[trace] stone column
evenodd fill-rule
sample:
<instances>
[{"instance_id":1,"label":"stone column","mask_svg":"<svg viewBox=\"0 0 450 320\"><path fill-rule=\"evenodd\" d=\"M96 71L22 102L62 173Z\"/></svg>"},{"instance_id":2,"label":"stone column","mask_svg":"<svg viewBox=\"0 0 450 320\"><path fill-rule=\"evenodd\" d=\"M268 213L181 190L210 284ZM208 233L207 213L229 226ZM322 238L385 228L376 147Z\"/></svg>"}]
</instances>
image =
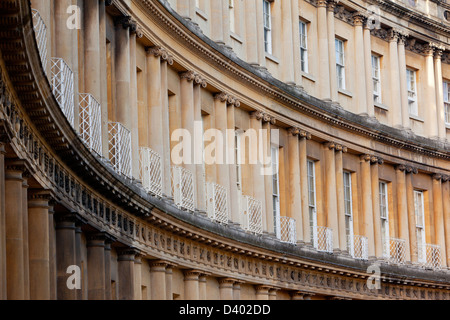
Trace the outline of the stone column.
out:
<instances>
[{"instance_id":1,"label":"stone column","mask_svg":"<svg viewBox=\"0 0 450 320\"><path fill-rule=\"evenodd\" d=\"M111 243L114 241L110 238L107 238L105 242L104 254L105 266L105 275L104 273L105 281L105 300L111 300L112 293L111 286Z\"/></svg>"},{"instance_id":2,"label":"stone column","mask_svg":"<svg viewBox=\"0 0 450 320\"><path fill-rule=\"evenodd\" d=\"M195 73L191 71L187 71L180 74L181 82L180 92L181 108L181 127L189 132L191 136L191 140L194 136L195 130L194 124L195 120L194 113L194 82L196 77ZM190 156L188 158L185 154L184 158L189 162L188 164L184 163L183 167L188 170L196 177L196 168L194 158L194 153L191 146L191 150L184 150L185 153L188 152ZM194 189L194 194L197 195L197 185L195 185Z\"/></svg>"},{"instance_id":3,"label":"stone column","mask_svg":"<svg viewBox=\"0 0 450 320\"><path fill-rule=\"evenodd\" d=\"M224 8L222 0L216 0L218 1L214 1L210 2L211 10L211 39L219 44L225 45L224 32L224 24L223 17L224 15L223 10Z\"/></svg>"},{"instance_id":4,"label":"stone column","mask_svg":"<svg viewBox=\"0 0 450 320\"><path fill-rule=\"evenodd\" d=\"M265 285L258 285L255 287L256 291L256 300L261 301L268 301L269 299L269 290L273 288L270 287Z\"/></svg>"},{"instance_id":5,"label":"stone column","mask_svg":"<svg viewBox=\"0 0 450 320\"><path fill-rule=\"evenodd\" d=\"M227 193L228 201L228 220L231 220L230 213L230 195L231 191L230 178L230 168L227 164L227 131L228 127L227 112L228 95L224 93L221 93L214 96L215 129L219 131L224 139L222 141L223 145L222 146L216 145L217 149L216 150L216 172L217 176L216 178L217 184L225 188Z\"/></svg>"},{"instance_id":6,"label":"stone column","mask_svg":"<svg viewBox=\"0 0 450 320\"><path fill-rule=\"evenodd\" d=\"M371 155L364 155L360 157L361 173L361 186L363 223L362 225L363 235L368 238L368 251L369 257L375 257L374 233L373 222L374 222L373 213L372 194L371 171Z\"/></svg>"},{"instance_id":7,"label":"stone column","mask_svg":"<svg viewBox=\"0 0 450 320\"><path fill-rule=\"evenodd\" d=\"M396 179L397 201L397 207L399 238L406 241L406 260L411 262L411 256L409 240L408 217L407 191L406 188L406 177L405 172L407 167L403 165L399 165L395 167L396 171Z\"/></svg>"},{"instance_id":8,"label":"stone column","mask_svg":"<svg viewBox=\"0 0 450 320\"><path fill-rule=\"evenodd\" d=\"M233 300L233 289L235 281L235 280L228 278L219 279L220 301L221 300L226 300L230 301Z\"/></svg>"},{"instance_id":9,"label":"stone column","mask_svg":"<svg viewBox=\"0 0 450 320\"><path fill-rule=\"evenodd\" d=\"M450 266L450 177L448 176L443 176L442 184L443 198L444 225L445 235L445 239L446 243L445 243L447 262L446 260L447 266Z\"/></svg>"},{"instance_id":10,"label":"stone column","mask_svg":"<svg viewBox=\"0 0 450 320\"><path fill-rule=\"evenodd\" d=\"M50 259L49 216L49 206L50 194L47 192L32 191L28 197L28 210L29 226L28 230L29 250L30 286L30 300L51 300Z\"/></svg>"},{"instance_id":11,"label":"stone column","mask_svg":"<svg viewBox=\"0 0 450 320\"><path fill-rule=\"evenodd\" d=\"M274 231L272 208L272 204L268 208L267 205L268 201L271 203L271 199L267 199L265 190L266 186L265 177L262 173L263 166L259 160L258 154L263 154L267 147L262 145L264 142L260 142L258 138L258 142L253 144L249 146L250 153L250 157L258 159L256 164L252 164L253 188L253 197L257 200L261 201L262 205L262 212L263 230L269 233L273 233ZM260 112L255 112L250 115L250 129L255 131L257 136L259 137L259 134L263 128L262 125L262 120L264 115ZM268 220L271 218L272 223Z\"/></svg>"},{"instance_id":12,"label":"stone column","mask_svg":"<svg viewBox=\"0 0 450 320\"><path fill-rule=\"evenodd\" d=\"M229 101L227 112L227 117L228 123L227 128L231 134L226 138L228 138L229 172L229 180L230 188L229 205L231 213L231 219L234 224L241 224L241 214L239 209L240 193L238 189L237 182L237 177L235 157L235 132L236 128L235 113L235 109L240 107L240 102L232 97Z\"/></svg>"},{"instance_id":13,"label":"stone column","mask_svg":"<svg viewBox=\"0 0 450 320\"><path fill-rule=\"evenodd\" d=\"M411 261L415 262L418 261L417 239L416 234L416 223L414 199L413 174L418 174L418 169L406 166L405 175L407 199L407 208L408 220L407 225L409 238L402 238L409 242L409 247L407 246L410 250L411 257Z\"/></svg>"},{"instance_id":14,"label":"stone column","mask_svg":"<svg viewBox=\"0 0 450 320\"><path fill-rule=\"evenodd\" d=\"M391 106L390 104L391 123L394 127L403 128L402 114L401 105L402 107L401 99L399 67L398 44L399 35L398 32L391 29L389 32L389 54L390 78ZM409 118L409 111L408 116Z\"/></svg>"},{"instance_id":15,"label":"stone column","mask_svg":"<svg viewBox=\"0 0 450 320\"><path fill-rule=\"evenodd\" d=\"M299 291L296 291L291 293L291 300L297 301L304 300L304 293Z\"/></svg>"},{"instance_id":16,"label":"stone column","mask_svg":"<svg viewBox=\"0 0 450 320\"><path fill-rule=\"evenodd\" d=\"M49 214L48 225L49 223L49 251L50 273L50 300L57 300L57 272L56 249L56 235L54 215L54 208L52 202L48 210Z\"/></svg>"},{"instance_id":17,"label":"stone column","mask_svg":"<svg viewBox=\"0 0 450 320\"><path fill-rule=\"evenodd\" d=\"M134 277L133 281L135 282L134 288L135 286L135 296L134 300L139 300L137 301L143 300L142 293L142 261L143 255L138 254L135 256L134 267Z\"/></svg>"},{"instance_id":18,"label":"stone column","mask_svg":"<svg viewBox=\"0 0 450 320\"><path fill-rule=\"evenodd\" d=\"M88 281L85 279L90 277L86 277L87 269L86 267L83 267L83 263L86 264L86 261L82 260L82 246L84 246L82 243L82 237L83 233L82 226L88 222L77 215L75 225L75 247L76 265L80 267L82 272L81 279L81 290L76 290L77 300L88 300Z\"/></svg>"},{"instance_id":19,"label":"stone column","mask_svg":"<svg viewBox=\"0 0 450 320\"><path fill-rule=\"evenodd\" d=\"M174 266L169 264L168 264L166 268L166 300L171 301L173 300L173 288L172 290L173 284L172 285L173 276L173 270Z\"/></svg>"},{"instance_id":20,"label":"stone column","mask_svg":"<svg viewBox=\"0 0 450 320\"><path fill-rule=\"evenodd\" d=\"M288 148L289 158L288 162L289 166L289 185L288 208L288 216L295 219L296 223L297 241L304 241L303 228L303 222L301 208L302 210L301 185L300 162L299 138L298 137L301 130L298 128L290 128L288 136Z\"/></svg>"},{"instance_id":21,"label":"stone column","mask_svg":"<svg viewBox=\"0 0 450 320\"><path fill-rule=\"evenodd\" d=\"M140 157L139 152L139 129L137 125L139 121L138 108L137 83L137 64L136 59L137 51L136 53L137 38L141 38L143 36L137 24L133 22L130 28L130 34L129 38L130 42L129 48L130 50L129 54L130 58L130 109L128 110L130 114L130 126L128 127L131 131L132 169L132 174L134 178L140 180L140 165L139 161Z\"/></svg>"},{"instance_id":22,"label":"stone column","mask_svg":"<svg viewBox=\"0 0 450 320\"><path fill-rule=\"evenodd\" d=\"M328 223L328 227L332 229L333 233L333 243L334 249L339 249L340 245L339 235L338 220L337 211L336 182L335 150L337 144L331 142L324 145L325 161L325 177L328 178L324 181L325 187L325 199L326 199L324 208Z\"/></svg>"},{"instance_id":23,"label":"stone column","mask_svg":"<svg viewBox=\"0 0 450 320\"><path fill-rule=\"evenodd\" d=\"M207 279L208 275L203 273L203 274L200 275L199 280L199 300L204 301L204 300L208 300L207 293Z\"/></svg>"},{"instance_id":24,"label":"stone column","mask_svg":"<svg viewBox=\"0 0 450 320\"><path fill-rule=\"evenodd\" d=\"M440 140L446 140L446 125L444 105L443 95L444 97L443 88L442 61L441 59L443 54L443 48L439 48L441 47L435 49L434 56L434 67L436 96L437 114L437 119L438 135Z\"/></svg>"},{"instance_id":25,"label":"stone column","mask_svg":"<svg viewBox=\"0 0 450 320\"><path fill-rule=\"evenodd\" d=\"M373 94L374 90L372 76L372 59L371 36L370 27L368 24L368 20L366 19L363 29L364 53L365 78L366 89L367 112L369 117L375 117L374 100Z\"/></svg>"},{"instance_id":26,"label":"stone column","mask_svg":"<svg viewBox=\"0 0 450 320\"><path fill-rule=\"evenodd\" d=\"M30 300L30 276L29 253L29 235L28 202L28 190L29 186L28 183L28 179L32 176L27 172L22 175L23 179L22 200L23 227L23 256L24 264L23 268L24 272L24 300ZM48 219L48 213L47 216Z\"/></svg>"},{"instance_id":27,"label":"stone column","mask_svg":"<svg viewBox=\"0 0 450 320\"><path fill-rule=\"evenodd\" d=\"M263 17L264 19L263 12L263 1L259 0L256 0L256 21L257 41L258 59L257 63L263 70L267 70L266 65L266 55L264 41L264 28Z\"/></svg>"},{"instance_id":28,"label":"stone column","mask_svg":"<svg viewBox=\"0 0 450 320\"><path fill-rule=\"evenodd\" d=\"M84 16L84 28L83 32L84 38L84 84L85 92L92 94L97 101L101 101L101 84L102 78L100 78L101 74L100 41L100 14L99 9L101 1L84 1L84 8L83 12Z\"/></svg>"},{"instance_id":29,"label":"stone column","mask_svg":"<svg viewBox=\"0 0 450 320\"><path fill-rule=\"evenodd\" d=\"M343 154L347 152L347 147L340 145L336 145L335 163L336 177L336 188L337 206L339 241L339 248L343 251L347 251L347 240L346 233L345 214L344 191L344 184L343 158Z\"/></svg>"},{"instance_id":30,"label":"stone column","mask_svg":"<svg viewBox=\"0 0 450 320\"><path fill-rule=\"evenodd\" d=\"M54 18L54 37L55 51L53 56L56 57L63 58L70 68L75 72L73 69L74 64L72 34L76 29L73 30L68 28L67 25L70 15L67 11L72 4L72 0L62 0L60 1L54 1L54 12L53 10Z\"/></svg>"},{"instance_id":31,"label":"stone column","mask_svg":"<svg viewBox=\"0 0 450 320\"><path fill-rule=\"evenodd\" d=\"M440 246L443 266L447 266L446 244L445 239L445 222L444 218L443 195L443 191L442 186L443 176L440 174L436 174L432 177L433 183L433 187L432 191L433 195L434 222L435 238L435 244Z\"/></svg>"},{"instance_id":32,"label":"stone column","mask_svg":"<svg viewBox=\"0 0 450 320\"><path fill-rule=\"evenodd\" d=\"M338 101L338 90L336 66L335 33L334 10L338 2L339 1L333 0L327 0L327 25L328 47L328 55L329 59L328 63L329 71L330 93L331 101L336 102Z\"/></svg>"},{"instance_id":33,"label":"stone column","mask_svg":"<svg viewBox=\"0 0 450 320\"><path fill-rule=\"evenodd\" d=\"M246 49L247 57L246 61L251 65L258 65L258 41L256 7L256 2L260 0L245 0L244 3L246 15L245 23Z\"/></svg>"},{"instance_id":34,"label":"stone column","mask_svg":"<svg viewBox=\"0 0 450 320\"><path fill-rule=\"evenodd\" d=\"M300 51L296 46L294 50L293 31L294 27L292 17L292 4L290 0L281 1L281 31L282 29L281 38L283 46L282 54L281 67L281 73L282 75L281 80L289 85L295 85L295 78L294 55L294 51ZM297 17L297 27L298 25L298 15Z\"/></svg>"},{"instance_id":35,"label":"stone column","mask_svg":"<svg viewBox=\"0 0 450 320\"><path fill-rule=\"evenodd\" d=\"M383 256L383 249L384 243L382 243L381 223L380 200L380 192L379 187L380 183L379 176L379 166L384 163L383 159L376 157L372 157L371 162L372 163L371 170L372 197L373 215L373 223L375 247L375 256L379 258ZM389 239L386 240L389 241Z\"/></svg>"},{"instance_id":36,"label":"stone column","mask_svg":"<svg viewBox=\"0 0 450 320\"><path fill-rule=\"evenodd\" d=\"M319 74L318 84L319 86L319 98L331 100L330 75L330 66L328 37L327 20L327 0L318 0L317 3L318 11L317 16L318 38L318 45L319 53L318 51ZM333 88L337 91L337 87ZM332 63L335 65L335 62Z\"/></svg>"},{"instance_id":37,"label":"stone column","mask_svg":"<svg viewBox=\"0 0 450 320\"><path fill-rule=\"evenodd\" d=\"M81 268L81 265L77 264L76 245L76 237L75 233L76 227L75 223L77 219L75 214L61 213L56 213L55 217L56 223L56 246L57 268L57 300L76 300L78 290L70 290L67 286L67 281L70 276L67 272L68 268L75 265Z\"/></svg>"},{"instance_id":38,"label":"stone column","mask_svg":"<svg viewBox=\"0 0 450 320\"><path fill-rule=\"evenodd\" d=\"M134 267L135 259L137 252L134 248L126 248L124 249L118 249L118 288L119 300L126 300L130 301L135 300L135 292L134 271Z\"/></svg>"},{"instance_id":39,"label":"stone column","mask_svg":"<svg viewBox=\"0 0 450 320\"><path fill-rule=\"evenodd\" d=\"M0 300L7 300L7 271L6 260L7 256L6 239L6 219L5 196L5 164L5 156L6 152L4 143L0 141Z\"/></svg>"},{"instance_id":40,"label":"stone column","mask_svg":"<svg viewBox=\"0 0 450 320\"><path fill-rule=\"evenodd\" d=\"M131 25L131 21L129 17L121 17L116 19L115 24L115 38L116 42L115 47L115 58L114 62L115 72L115 87L116 111L115 120L131 131L132 127L136 125L132 123L132 112L130 112L131 106L130 81L130 34L129 29Z\"/></svg>"},{"instance_id":41,"label":"stone column","mask_svg":"<svg viewBox=\"0 0 450 320\"><path fill-rule=\"evenodd\" d=\"M163 168L163 196L170 197L172 192L171 185L171 158L170 135L170 122L169 118L170 113L169 108L168 83L168 66L173 65L173 57L168 54L162 56L161 77L162 86L161 91L163 107L163 116L162 120L163 124L163 135L164 155L162 156Z\"/></svg>"},{"instance_id":42,"label":"stone column","mask_svg":"<svg viewBox=\"0 0 450 320\"><path fill-rule=\"evenodd\" d=\"M196 177L195 177L197 188L197 192L196 196L197 200L197 209L202 213L206 214L207 207L206 206L206 174L205 163L203 160L203 153L204 145L202 127L204 131L204 127L199 125L202 124L202 91L203 85L194 85L194 120L196 125L194 129L193 142L194 161L196 169ZM205 84L207 83L202 81L199 76L198 81L199 79L200 84Z\"/></svg>"},{"instance_id":43,"label":"stone column","mask_svg":"<svg viewBox=\"0 0 450 320\"><path fill-rule=\"evenodd\" d=\"M99 0L99 36L100 58L100 79L107 79L107 56L106 33L106 0ZM100 81L101 96L100 94L101 113L102 139L102 154L104 158L109 159L108 118L108 81Z\"/></svg>"},{"instance_id":44,"label":"stone column","mask_svg":"<svg viewBox=\"0 0 450 320\"><path fill-rule=\"evenodd\" d=\"M199 277L202 273L201 271L195 270L186 270L184 273L185 295L185 299L188 300L195 301L199 300Z\"/></svg>"},{"instance_id":45,"label":"stone column","mask_svg":"<svg viewBox=\"0 0 450 320\"><path fill-rule=\"evenodd\" d=\"M434 55L435 47L431 44L426 45L424 50L425 58L424 83L427 105L424 111L425 121L425 127L429 138L435 139L439 138L438 126L437 125L438 114L436 102L436 95L434 67Z\"/></svg>"},{"instance_id":46,"label":"stone column","mask_svg":"<svg viewBox=\"0 0 450 320\"><path fill-rule=\"evenodd\" d=\"M365 53L364 44L365 46L363 31L363 26L365 17L362 13L358 12L353 14L354 29L355 35L355 66L364 66L364 71L366 67L366 63L365 61L367 57ZM366 89L367 91L366 81L366 77L362 76L364 77L359 77L355 83L355 88L356 94L355 98L356 106L357 113L359 114L368 116L369 114L368 107ZM373 101L373 96L371 100Z\"/></svg>"},{"instance_id":47,"label":"stone column","mask_svg":"<svg viewBox=\"0 0 450 320\"><path fill-rule=\"evenodd\" d=\"M87 235L87 260L88 282L88 300L105 300L105 242L106 238L104 233L95 233Z\"/></svg>"},{"instance_id":48,"label":"stone column","mask_svg":"<svg viewBox=\"0 0 450 320\"><path fill-rule=\"evenodd\" d=\"M300 135L299 151L300 171L300 178L301 200L301 212L302 216L303 238L304 243L311 243L311 236L309 212L309 197L308 182L307 178L308 176L307 141L312 138L311 134L310 134L301 130Z\"/></svg>"},{"instance_id":49,"label":"stone column","mask_svg":"<svg viewBox=\"0 0 450 320\"><path fill-rule=\"evenodd\" d=\"M410 120L409 106L408 99L407 78L406 57L405 48L405 44L407 36L403 34L398 34L398 51L399 67L400 89L401 104L402 124L405 129L410 129L411 125ZM392 106L393 110L396 106Z\"/></svg>"},{"instance_id":50,"label":"stone column","mask_svg":"<svg viewBox=\"0 0 450 320\"><path fill-rule=\"evenodd\" d=\"M7 163L5 173L5 200L6 208L5 212L6 230L6 243L7 257L6 261L7 283L7 298L10 300L22 300L25 298L24 281L24 258L23 253L24 249L23 238L23 224L22 201L23 178L22 175L25 169L23 164L18 163Z\"/></svg>"},{"instance_id":51,"label":"stone column","mask_svg":"<svg viewBox=\"0 0 450 320\"><path fill-rule=\"evenodd\" d=\"M149 261L150 269L150 275L152 287L151 294L151 300L164 300L167 298L166 287L166 268L168 265L168 263L164 261Z\"/></svg>"},{"instance_id":52,"label":"stone column","mask_svg":"<svg viewBox=\"0 0 450 320\"><path fill-rule=\"evenodd\" d=\"M241 284L244 282L239 281L235 281L233 287L233 300L238 301L242 300L241 299Z\"/></svg>"}]
</instances>

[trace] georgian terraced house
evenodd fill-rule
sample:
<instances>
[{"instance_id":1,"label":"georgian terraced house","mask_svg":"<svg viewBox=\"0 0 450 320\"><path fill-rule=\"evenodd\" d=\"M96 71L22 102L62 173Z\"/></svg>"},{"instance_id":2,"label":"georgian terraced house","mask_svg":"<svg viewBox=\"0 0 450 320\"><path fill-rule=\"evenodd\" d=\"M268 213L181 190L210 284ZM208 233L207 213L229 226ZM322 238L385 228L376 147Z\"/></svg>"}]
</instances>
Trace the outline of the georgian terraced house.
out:
<instances>
[{"instance_id":1,"label":"georgian terraced house","mask_svg":"<svg viewBox=\"0 0 450 320\"><path fill-rule=\"evenodd\" d=\"M450 0L1 0L0 5L0 299L89 300L212 300L450 299ZM228 163L173 161L180 140L174 138L181 128L187 133L232 132L227 138L228 156L234 160ZM273 174L261 174L266 163L245 161L252 152L268 157ZM212 142L207 139L196 146L193 155L204 154ZM373 270L378 270L378 287L370 287ZM254 132L263 139L251 140Z\"/></svg>"}]
</instances>

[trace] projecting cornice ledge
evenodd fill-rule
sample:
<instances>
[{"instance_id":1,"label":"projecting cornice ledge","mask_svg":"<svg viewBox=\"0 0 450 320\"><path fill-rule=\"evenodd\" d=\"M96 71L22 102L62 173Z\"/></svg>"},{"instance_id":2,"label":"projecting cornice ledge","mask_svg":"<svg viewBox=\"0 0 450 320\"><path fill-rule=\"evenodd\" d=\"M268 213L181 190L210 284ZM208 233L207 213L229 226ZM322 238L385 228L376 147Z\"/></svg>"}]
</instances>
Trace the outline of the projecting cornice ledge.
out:
<instances>
[{"instance_id":1,"label":"projecting cornice ledge","mask_svg":"<svg viewBox=\"0 0 450 320\"><path fill-rule=\"evenodd\" d=\"M282 104L333 126L402 149L432 157L450 160L450 143L419 136L410 131L402 130L385 125L370 117L358 115L335 106L331 103L323 101L308 94L302 90L282 82L265 71L253 66L238 58L236 54L216 43L199 31L193 23L183 18L164 0L153 1L145 0L136 0L161 24L166 25L166 30L173 30L172 35L177 36L179 41L183 43L196 54L204 57L230 75L240 81L253 86L263 94L271 97ZM167 12L173 18L167 19Z\"/></svg>"}]
</instances>

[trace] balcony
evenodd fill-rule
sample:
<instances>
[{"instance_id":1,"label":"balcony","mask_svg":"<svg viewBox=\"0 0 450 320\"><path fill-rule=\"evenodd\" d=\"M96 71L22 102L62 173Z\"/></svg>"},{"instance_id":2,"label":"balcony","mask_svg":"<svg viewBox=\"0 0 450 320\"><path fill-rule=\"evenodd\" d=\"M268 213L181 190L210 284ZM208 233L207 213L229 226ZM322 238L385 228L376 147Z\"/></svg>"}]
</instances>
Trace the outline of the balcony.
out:
<instances>
[{"instance_id":1,"label":"balcony","mask_svg":"<svg viewBox=\"0 0 450 320\"><path fill-rule=\"evenodd\" d=\"M115 171L120 174L126 177L131 179L132 175L132 168L131 161L132 157L131 152L131 132L127 129L120 123L115 123L112 122L108 123L109 143L109 159Z\"/></svg>"},{"instance_id":2,"label":"balcony","mask_svg":"<svg viewBox=\"0 0 450 320\"><path fill-rule=\"evenodd\" d=\"M398 239L393 238L386 240L384 244L383 253L384 257L388 259L390 263L400 264L404 264L406 261L406 241L402 239Z\"/></svg>"},{"instance_id":3,"label":"balcony","mask_svg":"<svg viewBox=\"0 0 450 320\"><path fill-rule=\"evenodd\" d=\"M286 243L295 244L297 243L296 224L296 220L292 218L286 217L277 217L276 225L276 229L277 237L280 241Z\"/></svg>"},{"instance_id":4,"label":"balcony","mask_svg":"<svg viewBox=\"0 0 450 320\"><path fill-rule=\"evenodd\" d=\"M171 168L172 189L175 205L180 209L193 212L195 209L195 196L194 177L192 172L182 167L175 166Z\"/></svg>"},{"instance_id":5,"label":"balcony","mask_svg":"<svg viewBox=\"0 0 450 320\"><path fill-rule=\"evenodd\" d=\"M229 221L228 210L228 199L227 192L226 188L217 184L213 183L206 183L206 206L208 217L212 220L222 224L227 225Z\"/></svg>"},{"instance_id":6,"label":"balcony","mask_svg":"<svg viewBox=\"0 0 450 320\"><path fill-rule=\"evenodd\" d=\"M316 250L320 252L323 252L332 254L333 252L333 230L329 228L325 227L317 227L317 226L312 228L313 245Z\"/></svg>"},{"instance_id":7,"label":"balcony","mask_svg":"<svg viewBox=\"0 0 450 320\"><path fill-rule=\"evenodd\" d=\"M34 9L32 9L33 28L35 33L36 40L44 72L46 72L47 66L47 27L44 22L38 11Z\"/></svg>"},{"instance_id":8,"label":"balcony","mask_svg":"<svg viewBox=\"0 0 450 320\"><path fill-rule=\"evenodd\" d=\"M99 155L103 154L102 153L101 114L101 106L94 97L90 94L79 94L79 98L80 102L79 106L80 110L79 127L80 131L80 135L83 141L90 150L95 152Z\"/></svg>"},{"instance_id":9,"label":"balcony","mask_svg":"<svg viewBox=\"0 0 450 320\"><path fill-rule=\"evenodd\" d=\"M420 264L424 267L430 269L441 269L442 265L441 250L440 246L436 245L428 244L419 244L418 247L418 258L419 264Z\"/></svg>"},{"instance_id":10,"label":"balcony","mask_svg":"<svg viewBox=\"0 0 450 320\"><path fill-rule=\"evenodd\" d=\"M65 61L61 58L51 58L51 81L53 93L62 111L73 128L74 126L74 75L72 71Z\"/></svg>"},{"instance_id":11,"label":"balcony","mask_svg":"<svg viewBox=\"0 0 450 320\"><path fill-rule=\"evenodd\" d=\"M158 197L162 197L163 184L162 173L162 161L161 156L150 148L140 148L140 177L142 184L146 191Z\"/></svg>"},{"instance_id":12,"label":"balcony","mask_svg":"<svg viewBox=\"0 0 450 320\"><path fill-rule=\"evenodd\" d=\"M355 235L356 236L350 236L349 242L350 244L350 253L353 258L359 260L363 260L367 261L368 259L368 239L367 237Z\"/></svg>"},{"instance_id":13,"label":"balcony","mask_svg":"<svg viewBox=\"0 0 450 320\"><path fill-rule=\"evenodd\" d=\"M262 234L263 230L262 221L262 205L261 201L259 201L249 196L242 196L241 205L241 210L243 222L243 228L248 232L255 234Z\"/></svg>"}]
</instances>

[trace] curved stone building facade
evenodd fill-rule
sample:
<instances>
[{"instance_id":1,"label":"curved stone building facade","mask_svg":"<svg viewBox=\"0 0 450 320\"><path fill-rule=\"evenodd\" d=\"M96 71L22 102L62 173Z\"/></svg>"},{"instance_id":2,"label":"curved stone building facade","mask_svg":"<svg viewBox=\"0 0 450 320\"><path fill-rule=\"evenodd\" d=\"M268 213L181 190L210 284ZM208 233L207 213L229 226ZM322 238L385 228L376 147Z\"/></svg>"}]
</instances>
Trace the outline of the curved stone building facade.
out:
<instances>
[{"instance_id":1,"label":"curved stone building facade","mask_svg":"<svg viewBox=\"0 0 450 320\"><path fill-rule=\"evenodd\" d=\"M450 299L450 3L440 0L395 1L271 0L57 0L2 0L0 10L0 299L89 300L206 300Z\"/></svg>"}]
</instances>

